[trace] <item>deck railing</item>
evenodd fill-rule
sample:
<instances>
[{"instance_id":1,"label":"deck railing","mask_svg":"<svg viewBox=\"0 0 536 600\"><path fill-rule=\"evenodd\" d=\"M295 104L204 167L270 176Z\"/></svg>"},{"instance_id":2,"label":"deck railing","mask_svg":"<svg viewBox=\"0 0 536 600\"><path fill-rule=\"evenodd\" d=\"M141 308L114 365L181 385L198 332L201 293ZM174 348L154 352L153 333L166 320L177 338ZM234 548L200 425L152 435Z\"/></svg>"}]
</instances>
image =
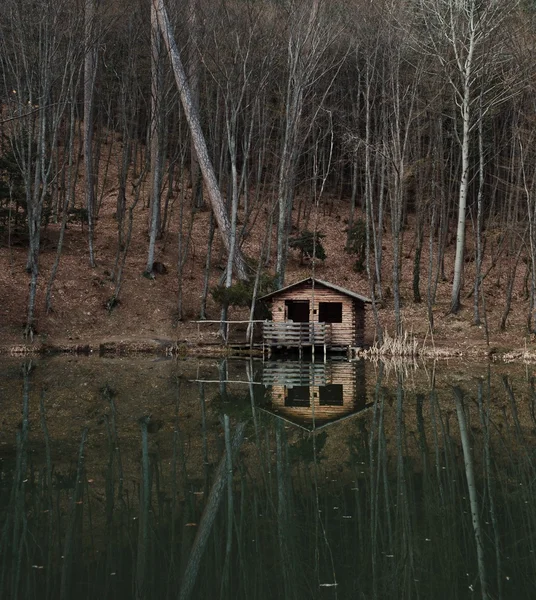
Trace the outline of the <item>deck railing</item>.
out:
<instances>
[{"instance_id":1,"label":"deck railing","mask_svg":"<svg viewBox=\"0 0 536 600\"><path fill-rule=\"evenodd\" d=\"M266 321L263 325L263 343L267 346L281 346L285 347L298 348L310 346L330 346L331 342L331 324L320 322L282 322Z\"/></svg>"},{"instance_id":2,"label":"deck railing","mask_svg":"<svg viewBox=\"0 0 536 600\"><path fill-rule=\"evenodd\" d=\"M291 387L296 386L323 386L331 381L331 371L326 363L321 362L295 361L290 361L281 361L265 362L263 366L262 379L262 383L266 385Z\"/></svg>"}]
</instances>

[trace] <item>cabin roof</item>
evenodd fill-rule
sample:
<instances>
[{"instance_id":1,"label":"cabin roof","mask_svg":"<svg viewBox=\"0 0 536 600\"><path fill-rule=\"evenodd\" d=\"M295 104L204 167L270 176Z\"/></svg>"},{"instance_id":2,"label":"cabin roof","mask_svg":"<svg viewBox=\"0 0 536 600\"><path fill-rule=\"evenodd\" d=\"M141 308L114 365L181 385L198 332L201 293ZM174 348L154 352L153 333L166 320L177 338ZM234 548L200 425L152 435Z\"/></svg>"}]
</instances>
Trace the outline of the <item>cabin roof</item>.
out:
<instances>
[{"instance_id":1,"label":"cabin roof","mask_svg":"<svg viewBox=\"0 0 536 600\"><path fill-rule=\"evenodd\" d=\"M329 282L324 281L316 278L309 277L279 289L263 296L258 300L268 300L281 293L302 285L308 283L313 283L316 285L320 285L338 292L365 303L372 303L371 299L347 289Z\"/></svg>"}]
</instances>

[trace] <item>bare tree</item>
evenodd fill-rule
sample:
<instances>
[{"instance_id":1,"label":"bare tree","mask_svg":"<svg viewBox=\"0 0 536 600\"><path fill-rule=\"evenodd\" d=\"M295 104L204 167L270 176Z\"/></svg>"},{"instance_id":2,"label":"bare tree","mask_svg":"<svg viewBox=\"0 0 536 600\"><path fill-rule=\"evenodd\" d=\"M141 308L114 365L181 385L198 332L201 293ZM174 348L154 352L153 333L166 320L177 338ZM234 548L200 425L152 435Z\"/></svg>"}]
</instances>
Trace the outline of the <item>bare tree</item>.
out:
<instances>
[{"instance_id":1,"label":"bare tree","mask_svg":"<svg viewBox=\"0 0 536 600\"><path fill-rule=\"evenodd\" d=\"M94 89L97 72L97 45L95 37L96 31L96 9L99 0L85 0L84 25L85 56L84 65L84 157L86 204L88 227L89 261L91 267L95 267L94 240L95 202L94 159L93 148L94 120Z\"/></svg>"},{"instance_id":2,"label":"bare tree","mask_svg":"<svg viewBox=\"0 0 536 600\"><path fill-rule=\"evenodd\" d=\"M528 330L534 334L536 331L536 179L535 158L533 150L536 133L533 129L526 132L523 136L518 133L517 138L520 149L520 162L521 180L526 203L526 212L528 224L528 246L531 278L530 285L530 292L529 296L530 300L527 320Z\"/></svg>"},{"instance_id":3,"label":"bare tree","mask_svg":"<svg viewBox=\"0 0 536 600\"><path fill-rule=\"evenodd\" d=\"M72 14L67 11L65 2L49 3L44 1L36 14L34 3L19 0L2 5L10 17L5 19L0 16L0 64L2 68L4 96L7 100L5 108L10 118L8 134L11 148L24 183L25 203L29 237L27 268L30 278L25 336L32 341L35 330L35 307L39 270L39 259L43 211L51 182L58 175L54 170L56 164L54 152L61 132L66 106L78 75L81 56L79 47L80 29L75 16L71 23L65 23L65 15Z\"/></svg>"},{"instance_id":4,"label":"bare tree","mask_svg":"<svg viewBox=\"0 0 536 600\"><path fill-rule=\"evenodd\" d=\"M235 10L226 5L214 17L217 22L214 28L213 46L207 53L202 55L203 63L216 83L223 106L224 146L226 153L226 161L230 168L230 173L223 173L228 183L227 203L231 227L231 244L228 256L225 278L225 287L229 288L232 284L232 266L235 252L241 242L238 227L238 214L241 198L245 207L248 194L248 175L253 134L258 121L259 101L268 77L268 66L271 61L270 53L258 53L259 41L263 35L261 22L263 13L252 6L246 16L242 16L242 10ZM227 306L224 301L221 315L223 336L226 330L223 324L227 319ZM245 213L242 233L246 230L248 213Z\"/></svg>"},{"instance_id":5,"label":"bare tree","mask_svg":"<svg viewBox=\"0 0 536 600\"><path fill-rule=\"evenodd\" d=\"M206 186L211 202L213 212L221 234L223 243L228 253L232 250L232 238L231 227L211 161L209 157L205 139L200 125L198 113L192 101L190 91L178 48L173 35L170 22L164 5L163 0L153 0L157 16L158 24L171 60L173 71L183 107ZM247 267L240 249L235 249L234 263L239 279L248 279Z\"/></svg>"},{"instance_id":6,"label":"bare tree","mask_svg":"<svg viewBox=\"0 0 536 600\"><path fill-rule=\"evenodd\" d=\"M76 113L76 104L75 99L79 89L79 78L75 82L74 77L68 92L70 96L70 105L68 127L68 133L65 141L65 145L67 156L63 156L63 163L62 170L67 172L66 180L64 184L65 188L65 193L61 217L60 233L57 246L56 257L50 273L45 299L45 306L47 313L52 309L52 291L55 278L59 267L67 223L68 215L68 208L73 200L74 192L75 166L74 162L75 154L75 135Z\"/></svg>"},{"instance_id":7,"label":"bare tree","mask_svg":"<svg viewBox=\"0 0 536 600\"><path fill-rule=\"evenodd\" d=\"M456 250L450 310L454 313L460 309L460 295L463 281L467 201L470 181L470 150L473 133L479 122L491 108L505 101L512 96L512 88L505 87L500 77L496 76L505 66L511 55L505 50L507 36L499 35L509 14L518 5L518 0L489 0L485 2L478 0L419 0L420 14L427 36L419 36L417 43L420 49L433 56L439 61L451 86L461 122L461 131L458 135L461 157L461 168L459 178ZM482 110L477 109L482 101Z\"/></svg>"},{"instance_id":8,"label":"bare tree","mask_svg":"<svg viewBox=\"0 0 536 600\"><path fill-rule=\"evenodd\" d=\"M191 92L192 100L194 107L199 111L199 79L200 63L198 49L200 22L198 0L188 0L188 32L189 38L188 51L188 79ZM192 196L195 206L200 209L203 205L203 191L202 178L198 160L193 142L192 141L190 155L190 178L192 190Z\"/></svg>"},{"instance_id":9,"label":"bare tree","mask_svg":"<svg viewBox=\"0 0 536 600\"><path fill-rule=\"evenodd\" d=\"M384 134L383 149L388 158L387 169L389 176L389 197L393 251L392 278L395 316L397 335L402 335L400 280L401 282L402 236L406 204L406 172L410 147L410 137L415 120L417 91L422 71L419 64L413 69L408 69L413 57L405 55L406 48L400 32L392 31L390 37L391 50L387 70L387 89L392 103L389 113L386 117L386 125L383 129Z\"/></svg>"},{"instance_id":10,"label":"bare tree","mask_svg":"<svg viewBox=\"0 0 536 600\"><path fill-rule=\"evenodd\" d=\"M304 143L310 128L328 90L324 90L324 95L318 93L315 89L320 77L335 66L334 56L327 57L328 50L333 44L340 32L336 19L328 22L324 13L328 3L324 0L314 0L308 3L301 0L288 0L287 31L286 79L284 99L284 114L282 130L282 142L278 178L278 202L279 210L277 234L277 258L276 269L280 286L284 283L288 249L288 245L295 188L296 170L300 149ZM319 101L315 110L310 111L309 127L302 131L302 117L306 99L314 90Z\"/></svg>"},{"instance_id":11,"label":"bare tree","mask_svg":"<svg viewBox=\"0 0 536 600\"><path fill-rule=\"evenodd\" d=\"M149 242L147 262L145 272L150 275L153 270L156 240L160 231L161 194L163 175L163 145L162 141L164 89L163 82L163 72L161 44L161 36L159 28L155 3L151 3L151 98L150 143L151 178L150 215L149 222Z\"/></svg>"}]
</instances>

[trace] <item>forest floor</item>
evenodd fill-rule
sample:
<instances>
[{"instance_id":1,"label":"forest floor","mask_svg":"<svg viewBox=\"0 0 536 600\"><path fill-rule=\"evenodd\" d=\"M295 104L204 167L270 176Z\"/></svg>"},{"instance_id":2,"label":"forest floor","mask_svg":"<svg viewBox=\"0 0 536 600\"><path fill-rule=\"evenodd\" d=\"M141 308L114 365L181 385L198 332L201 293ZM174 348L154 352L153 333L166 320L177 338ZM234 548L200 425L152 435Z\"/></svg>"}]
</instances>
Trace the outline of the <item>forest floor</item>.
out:
<instances>
[{"instance_id":1,"label":"forest floor","mask_svg":"<svg viewBox=\"0 0 536 600\"><path fill-rule=\"evenodd\" d=\"M79 223L68 224L60 264L52 289L52 311L45 311L45 293L56 254L60 224L49 224L42 235L39 284L36 305L36 335L30 344L23 336L27 311L29 276L26 272L26 245L13 239L9 246L5 238L0 240L0 353L19 354L58 351L82 353L175 352L187 354L209 354L223 351L217 324L196 322L200 310L209 223L209 210L200 210L194 214L190 247L182 278L183 296L182 320L177 319L178 285L177 271L179 215L178 199L173 206L169 231L157 244L156 260L167 266L167 272L150 279L143 276L147 258L148 238L147 234L148 208L143 202L144 191L134 213L132 237L124 269L124 281L117 306L110 312L105 308L116 287L111 277L117 252L116 189L111 187L103 193L95 234L96 268L89 267L87 229ZM474 263L467 262L461 310L455 315L449 313L451 280L439 281L434 313L434 331L432 336L427 315L426 292L428 277L428 257L424 251L421 266L421 304L414 303L412 287L415 233L409 226L404 233L402 264L402 311L404 328L427 356L484 359L491 357L511 360L536 358L536 345L527 330L528 301L523 292L526 265L519 266L506 331L500 331L499 325L505 305L507 276L512 267L506 259L498 261L484 281L487 326L473 326L473 300L470 292L474 276ZM328 257L314 266L314 276L368 296L369 288L365 275L354 272L354 258L345 252L345 229L348 216L348 200L324 199L309 217L308 229L316 228L326 236L322 241ZM391 295L392 245L388 229L383 236L385 301L378 314L382 327L390 336L394 336L394 309ZM268 210L262 206L243 249L248 258L258 259L264 241ZM313 275L313 265L300 263L300 255L290 250L286 280L288 284ZM216 230L211 272L211 286L216 285L225 265L225 256ZM372 312L368 309L365 341L369 346L375 343L375 326ZM450 243L445 259L445 274L451 278L455 246ZM220 310L209 294L206 318L218 320ZM247 311L231 309L229 319L248 319ZM245 325L231 332L231 336L245 341ZM185 236L189 227L186 222L182 228ZM299 226L304 229L304 215ZM295 210L294 223L299 219Z\"/></svg>"}]
</instances>

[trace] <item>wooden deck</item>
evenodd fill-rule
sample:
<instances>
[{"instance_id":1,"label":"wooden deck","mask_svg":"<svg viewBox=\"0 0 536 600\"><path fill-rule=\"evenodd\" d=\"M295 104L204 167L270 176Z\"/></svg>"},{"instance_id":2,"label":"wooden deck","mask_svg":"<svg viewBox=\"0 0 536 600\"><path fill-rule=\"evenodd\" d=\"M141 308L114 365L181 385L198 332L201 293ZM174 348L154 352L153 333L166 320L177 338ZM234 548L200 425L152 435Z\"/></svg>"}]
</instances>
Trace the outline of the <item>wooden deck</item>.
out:
<instances>
[{"instance_id":1,"label":"wooden deck","mask_svg":"<svg viewBox=\"0 0 536 600\"><path fill-rule=\"evenodd\" d=\"M291 387L296 386L326 385L328 381L328 365L322 362L318 363L288 361L283 362L264 362L263 371L262 384L274 386L274 385Z\"/></svg>"},{"instance_id":2,"label":"wooden deck","mask_svg":"<svg viewBox=\"0 0 536 600\"><path fill-rule=\"evenodd\" d=\"M286 322L266 321L263 325L263 342L265 346L276 347L299 348L317 346L329 347L331 345L332 333L332 329L331 324L319 322Z\"/></svg>"}]
</instances>

